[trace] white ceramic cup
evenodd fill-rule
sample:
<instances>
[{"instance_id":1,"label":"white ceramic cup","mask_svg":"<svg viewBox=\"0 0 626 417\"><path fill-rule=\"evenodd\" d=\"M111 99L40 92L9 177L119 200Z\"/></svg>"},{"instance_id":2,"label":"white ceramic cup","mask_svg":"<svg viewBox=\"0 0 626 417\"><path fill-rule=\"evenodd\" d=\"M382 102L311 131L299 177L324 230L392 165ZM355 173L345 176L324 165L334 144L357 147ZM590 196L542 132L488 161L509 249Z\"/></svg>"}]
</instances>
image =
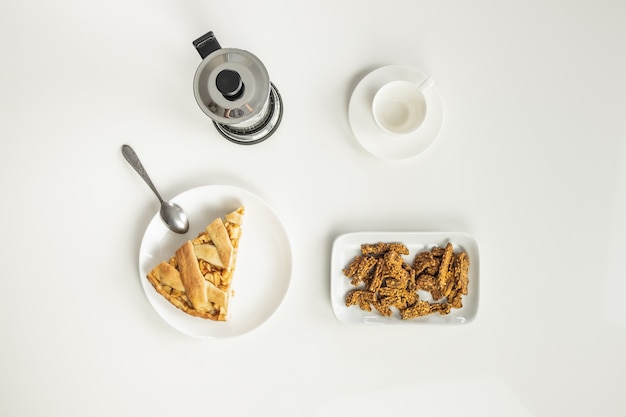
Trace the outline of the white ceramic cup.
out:
<instances>
[{"instance_id":1,"label":"white ceramic cup","mask_svg":"<svg viewBox=\"0 0 626 417\"><path fill-rule=\"evenodd\" d=\"M399 80L386 83L376 92L372 104L372 111L374 119L379 127L390 134L395 135L406 135L415 132L421 125L425 119L427 112L427 104L424 94L427 89L434 84L432 78L427 78L421 84L417 84L407 81Z\"/></svg>"}]
</instances>

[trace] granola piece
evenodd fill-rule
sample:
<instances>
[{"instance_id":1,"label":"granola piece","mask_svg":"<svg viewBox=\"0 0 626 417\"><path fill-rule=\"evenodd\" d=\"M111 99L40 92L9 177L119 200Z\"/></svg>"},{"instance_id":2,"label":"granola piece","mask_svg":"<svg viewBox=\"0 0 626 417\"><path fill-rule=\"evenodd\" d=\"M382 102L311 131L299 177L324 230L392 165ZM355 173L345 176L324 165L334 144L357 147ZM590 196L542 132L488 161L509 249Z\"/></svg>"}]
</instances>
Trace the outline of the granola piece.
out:
<instances>
[{"instance_id":1,"label":"granola piece","mask_svg":"<svg viewBox=\"0 0 626 417\"><path fill-rule=\"evenodd\" d=\"M362 298L361 297L358 301L358 304L361 310L367 311L370 312L371 310L371 303L368 301Z\"/></svg>"},{"instance_id":2,"label":"granola piece","mask_svg":"<svg viewBox=\"0 0 626 417\"><path fill-rule=\"evenodd\" d=\"M386 287L401 289L406 289L408 285L410 278L411 274L403 268L398 268L394 269L386 269L384 275L385 276L384 283Z\"/></svg>"},{"instance_id":3,"label":"granola piece","mask_svg":"<svg viewBox=\"0 0 626 417\"><path fill-rule=\"evenodd\" d=\"M404 296L404 300L406 303L406 307L411 307L415 305L419 300L419 295L414 291L406 291Z\"/></svg>"},{"instance_id":4,"label":"granola piece","mask_svg":"<svg viewBox=\"0 0 626 417\"><path fill-rule=\"evenodd\" d=\"M451 307L452 306L448 303L431 303L430 305L431 313L437 313L437 312L442 315L446 315L450 313Z\"/></svg>"},{"instance_id":5,"label":"granola piece","mask_svg":"<svg viewBox=\"0 0 626 417\"><path fill-rule=\"evenodd\" d=\"M423 316L425 316L431 313L431 308L429 303L425 301L419 300L414 306L406 308L400 311L402 320L405 320Z\"/></svg>"},{"instance_id":6,"label":"granola piece","mask_svg":"<svg viewBox=\"0 0 626 417\"><path fill-rule=\"evenodd\" d=\"M403 255L408 255L409 251L405 244L395 242L391 243L386 243L380 242L375 244L365 244L361 245L361 252L363 256L368 255L377 256L384 255L386 252L393 251Z\"/></svg>"},{"instance_id":7,"label":"granola piece","mask_svg":"<svg viewBox=\"0 0 626 417\"><path fill-rule=\"evenodd\" d=\"M442 297L448 297L454 293L456 292L456 286L457 282L452 274L449 274L453 276L453 278L448 280L446 287L442 292Z\"/></svg>"},{"instance_id":8,"label":"granola piece","mask_svg":"<svg viewBox=\"0 0 626 417\"><path fill-rule=\"evenodd\" d=\"M379 259L379 264L376 269L374 276L368 287L370 291L376 291L383 286L400 289L405 289L409 278L409 274L405 268L405 263L402 257L395 251L390 251L385 253L384 257Z\"/></svg>"},{"instance_id":9,"label":"granola piece","mask_svg":"<svg viewBox=\"0 0 626 417\"><path fill-rule=\"evenodd\" d=\"M463 252L455 257L453 264L454 284L451 289L451 290L447 296L448 302L452 308L462 308L462 296L467 294L467 287L468 281L467 274L469 265L467 255Z\"/></svg>"},{"instance_id":10,"label":"granola piece","mask_svg":"<svg viewBox=\"0 0 626 417\"><path fill-rule=\"evenodd\" d=\"M462 308L463 304L462 303L462 294L460 291L456 291L455 293L448 298L448 302L451 307L454 308L458 308L456 309Z\"/></svg>"},{"instance_id":11,"label":"granola piece","mask_svg":"<svg viewBox=\"0 0 626 417\"><path fill-rule=\"evenodd\" d=\"M416 285L418 290L423 290L421 291L429 292L432 296L434 300L439 300L444 297L438 285L438 281L437 277L433 276L434 275L423 274L416 280Z\"/></svg>"},{"instance_id":12,"label":"granola piece","mask_svg":"<svg viewBox=\"0 0 626 417\"><path fill-rule=\"evenodd\" d=\"M400 310L406 309L409 306L407 297L406 297L401 293L389 296L381 296L376 304L374 303L375 308L380 311L386 311L386 309L390 307L394 307Z\"/></svg>"},{"instance_id":13,"label":"granola piece","mask_svg":"<svg viewBox=\"0 0 626 417\"><path fill-rule=\"evenodd\" d=\"M357 270L356 277L363 279L367 277L369 275L373 268L376 264L376 259L371 257L367 257L363 259L362 259Z\"/></svg>"},{"instance_id":14,"label":"granola piece","mask_svg":"<svg viewBox=\"0 0 626 417\"><path fill-rule=\"evenodd\" d=\"M383 301L376 301L372 304L376 310L382 315L388 317L392 316L392 311L389 306L388 304Z\"/></svg>"},{"instance_id":15,"label":"granola piece","mask_svg":"<svg viewBox=\"0 0 626 417\"><path fill-rule=\"evenodd\" d=\"M406 283L403 281L408 281L399 278L395 278L387 277L389 278L385 278L383 283L385 288L398 289L402 289L406 288ZM407 278L408 280L408 275Z\"/></svg>"},{"instance_id":16,"label":"granola piece","mask_svg":"<svg viewBox=\"0 0 626 417\"><path fill-rule=\"evenodd\" d=\"M462 284L461 281L466 281L466 277L462 279L463 270L467 265L462 264L466 264L467 256L464 251L458 254L453 254L449 269L448 278L446 285L443 291L443 296L448 297L454 295L461 286L467 284Z\"/></svg>"},{"instance_id":17,"label":"granola piece","mask_svg":"<svg viewBox=\"0 0 626 417\"><path fill-rule=\"evenodd\" d=\"M356 274L359 267L360 263L363 258L362 256L356 256L352 261L346 268L344 268L342 272L343 272L345 276L350 278L354 276Z\"/></svg>"},{"instance_id":18,"label":"granola piece","mask_svg":"<svg viewBox=\"0 0 626 417\"><path fill-rule=\"evenodd\" d=\"M416 274L419 275L425 272L428 268L437 267L439 266L440 261L435 259L434 254L430 251L425 251L417 254L414 259L413 264L413 268Z\"/></svg>"},{"instance_id":19,"label":"granola piece","mask_svg":"<svg viewBox=\"0 0 626 417\"><path fill-rule=\"evenodd\" d=\"M390 243L389 246L389 250L392 251L396 252L401 255L409 255L409 250L405 244L401 243Z\"/></svg>"},{"instance_id":20,"label":"granola piece","mask_svg":"<svg viewBox=\"0 0 626 417\"><path fill-rule=\"evenodd\" d=\"M459 258L457 255L453 254L449 269L448 278L447 282L443 291L443 296L448 297L452 294L456 292L457 285L460 277L460 267Z\"/></svg>"},{"instance_id":21,"label":"granola piece","mask_svg":"<svg viewBox=\"0 0 626 417\"><path fill-rule=\"evenodd\" d=\"M397 295L398 296L387 297L382 300L385 304L391 307L395 307L401 310L406 308L406 301L401 296Z\"/></svg>"},{"instance_id":22,"label":"granola piece","mask_svg":"<svg viewBox=\"0 0 626 417\"><path fill-rule=\"evenodd\" d=\"M378 256L384 254L387 250L388 244L381 242L374 244L361 244L361 254L364 256Z\"/></svg>"},{"instance_id":23,"label":"granola piece","mask_svg":"<svg viewBox=\"0 0 626 417\"><path fill-rule=\"evenodd\" d=\"M433 266L429 267L425 270L425 273L432 275L437 275L440 268L441 262L441 258L439 258L435 257L435 263Z\"/></svg>"},{"instance_id":24,"label":"granola piece","mask_svg":"<svg viewBox=\"0 0 626 417\"><path fill-rule=\"evenodd\" d=\"M347 307L354 305L358 305L362 310L371 311L370 304L376 301L376 293L364 290L356 289L349 292L346 296L345 303Z\"/></svg>"},{"instance_id":25,"label":"granola piece","mask_svg":"<svg viewBox=\"0 0 626 417\"><path fill-rule=\"evenodd\" d=\"M433 247L431 250L418 253L415 257L412 265L415 270L417 275L424 273L431 275L437 275L440 267L441 262L444 249L436 247Z\"/></svg>"},{"instance_id":26,"label":"granola piece","mask_svg":"<svg viewBox=\"0 0 626 417\"><path fill-rule=\"evenodd\" d=\"M383 258L379 258L376 265L373 276L368 286L368 290L372 292L376 292L381 286L383 281L384 275L385 263Z\"/></svg>"},{"instance_id":27,"label":"granola piece","mask_svg":"<svg viewBox=\"0 0 626 417\"><path fill-rule=\"evenodd\" d=\"M414 268L410 268L409 272L408 270L409 275L406 286L406 290L410 292L414 292L417 290L416 281L416 276Z\"/></svg>"},{"instance_id":28,"label":"granola piece","mask_svg":"<svg viewBox=\"0 0 626 417\"><path fill-rule=\"evenodd\" d=\"M449 269L453 254L453 247L451 243L448 243L445 248L445 251L442 258L438 273L438 284L441 291L445 291L448 282L449 276Z\"/></svg>"},{"instance_id":29,"label":"granola piece","mask_svg":"<svg viewBox=\"0 0 626 417\"><path fill-rule=\"evenodd\" d=\"M406 291L403 289L394 288L390 287L383 287L378 290L378 296L382 298L383 297L388 297L403 296Z\"/></svg>"},{"instance_id":30,"label":"granola piece","mask_svg":"<svg viewBox=\"0 0 626 417\"><path fill-rule=\"evenodd\" d=\"M398 289L385 287L379 289L378 294L381 300L385 298L387 305L392 305L397 307L401 309L414 305L419 299L419 295L415 292L409 291L405 289Z\"/></svg>"},{"instance_id":31,"label":"granola piece","mask_svg":"<svg viewBox=\"0 0 626 417\"><path fill-rule=\"evenodd\" d=\"M372 292L360 289L356 289L349 292L346 297L346 306L357 304L359 299L364 299L364 300L372 302L376 300L376 294Z\"/></svg>"},{"instance_id":32,"label":"granola piece","mask_svg":"<svg viewBox=\"0 0 626 417\"><path fill-rule=\"evenodd\" d=\"M394 251L387 251L383 257L385 270L384 272L386 277L396 278L408 274L404 268L404 260L398 252Z\"/></svg>"},{"instance_id":33,"label":"granola piece","mask_svg":"<svg viewBox=\"0 0 626 417\"><path fill-rule=\"evenodd\" d=\"M458 256L459 260L459 264L460 274L458 280L458 287L461 294L466 295L468 294L469 274L469 266L470 262L469 257L466 252L461 252Z\"/></svg>"},{"instance_id":34,"label":"granola piece","mask_svg":"<svg viewBox=\"0 0 626 417\"><path fill-rule=\"evenodd\" d=\"M445 252L445 248L443 248L438 246L434 246L436 247L431 248L431 252L435 258L442 258Z\"/></svg>"},{"instance_id":35,"label":"granola piece","mask_svg":"<svg viewBox=\"0 0 626 417\"><path fill-rule=\"evenodd\" d=\"M448 302L452 308L462 308L462 296L468 294L468 287L469 258L465 252L461 252L454 255L450 268L450 278L443 295L448 298Z\"/></svg>"},{"instance_id":36,"label":"granola piece","mask_svg":"<svg viewBox=\"0 0 626 417\"><path fill-rule=\"evenodd\" d=\"M357 286L361 282L367 279L377 262L377 258L369 257L357 256L343 272L347 277L352 278L351 285Z\"/></svg>"},{"instance_id":37,"label":"granola piece","mask_svg":"<svg viewBox=\"0 0 626 417\"><path fill-rule=\"evenodd\" d=\"M405 297L399 296L395 296L392 301L392 305L400 310L405 310L408 306L407 298Z\"/></svg>"}]
</instances>

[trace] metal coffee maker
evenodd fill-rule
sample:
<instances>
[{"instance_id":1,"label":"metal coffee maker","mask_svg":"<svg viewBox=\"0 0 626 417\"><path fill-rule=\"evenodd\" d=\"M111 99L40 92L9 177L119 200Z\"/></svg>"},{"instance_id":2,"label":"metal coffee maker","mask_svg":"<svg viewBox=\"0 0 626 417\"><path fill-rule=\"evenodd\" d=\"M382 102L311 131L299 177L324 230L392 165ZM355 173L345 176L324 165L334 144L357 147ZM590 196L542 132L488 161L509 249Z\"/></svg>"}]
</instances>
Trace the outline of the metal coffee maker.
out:
<instances>
[{"instance_id":1,"label":"metal coffee maker","mask_svg":"<svg viewBox=\"0 0 626 417\"><path fill-rule=\"evenodd\" d=\"M254 55L248 51L231 48L222 48L211 31L192 42L196 49L203 59L196 71L193 84L195 98L202 111L211 118L219 133L227 139L238 144L256 144L268 138L276 131L282 118L283 106L281 97L275 86L270 81L268 73L262 62Z\"/></svg>"}]
</instances>

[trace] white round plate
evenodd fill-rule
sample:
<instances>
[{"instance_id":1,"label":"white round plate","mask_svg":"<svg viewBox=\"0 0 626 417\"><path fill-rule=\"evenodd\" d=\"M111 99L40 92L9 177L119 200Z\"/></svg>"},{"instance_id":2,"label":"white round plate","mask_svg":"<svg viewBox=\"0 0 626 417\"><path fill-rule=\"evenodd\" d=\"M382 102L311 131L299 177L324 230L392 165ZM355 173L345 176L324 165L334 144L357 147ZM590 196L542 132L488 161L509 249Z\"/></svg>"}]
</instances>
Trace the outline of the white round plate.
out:
<instances>
[{"instance_id":1,"label":"white round plate","mask_svg":"<svg viewBox=\"0 0 626 417\"><path fill-rule=\"evenodd\" d=\"M180 205L187 214L190 221L190 231L184 235L176 234L166 229L157 212L146 229L139 252L139 270L141 283L148 300L159 315L170 325L184 334L200 338L227 338L244 334L263 324L278 308L287 292L292 273L292 252L287 233L274 211L262 199L247 191L236 187L220 185L209 185L187 190L171 200ZM222 217L242 205L246 206L232 287L234 293L229 306L229 319L223 323L188 315L171 304L154 289L146 277L149 271L160 262L169 259L185 241L196 237L215 217Z\"/></svg>"},{"instance_id":2,"label":"white round plate","mask_svg":"<svg viewBox=\"0 0 626 417\"><path fill-rule=\"evenodd\" d=\"M394 65L377 68L364 77L357 85L350 99L348 116L353 133L361 145L370 153L381 158L395 160L406 159L418 155L431 145L438 137L443 121L443 104L436 85L431 86L424 93L427 104L427 112L425 120L415 132L402 136L397 136L387 133L380 128L375 121L372 112L372 103L374 96L378 89L388 82L400 80L412 82L419 86L428 76L410 67Z\"/></svg>"}]
</instances>

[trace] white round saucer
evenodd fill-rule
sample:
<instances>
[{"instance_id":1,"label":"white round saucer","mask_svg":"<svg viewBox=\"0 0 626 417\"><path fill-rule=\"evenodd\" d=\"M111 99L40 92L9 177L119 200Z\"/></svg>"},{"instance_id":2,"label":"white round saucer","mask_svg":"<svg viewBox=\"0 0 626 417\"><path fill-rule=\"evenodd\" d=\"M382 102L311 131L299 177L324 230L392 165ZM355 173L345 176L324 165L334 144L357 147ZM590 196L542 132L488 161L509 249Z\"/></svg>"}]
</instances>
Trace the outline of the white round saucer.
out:
<instances>
[{"instance_id":1,"label":"white round saucer","mask_svg":"<svg viewBox=\"0 0 626 417\"><path fill-rule=\"evenodd\" d=\"M420 85L428 76L410 67L395 65L380 67L366 75L357 85L350 99L348 116L353 133L361 145L370 153L381 158L398 160L416 156L432 144L438 137L443 121L443 104L438 90L434 84L423 93L427 103L427 111L425 119L420 127L413 133L402 136L391 135L380 128L375 121L372 112L372 101L377 90L385 84L391 81L402 80L411 82Z\"/></svg>"}]
</instances>

